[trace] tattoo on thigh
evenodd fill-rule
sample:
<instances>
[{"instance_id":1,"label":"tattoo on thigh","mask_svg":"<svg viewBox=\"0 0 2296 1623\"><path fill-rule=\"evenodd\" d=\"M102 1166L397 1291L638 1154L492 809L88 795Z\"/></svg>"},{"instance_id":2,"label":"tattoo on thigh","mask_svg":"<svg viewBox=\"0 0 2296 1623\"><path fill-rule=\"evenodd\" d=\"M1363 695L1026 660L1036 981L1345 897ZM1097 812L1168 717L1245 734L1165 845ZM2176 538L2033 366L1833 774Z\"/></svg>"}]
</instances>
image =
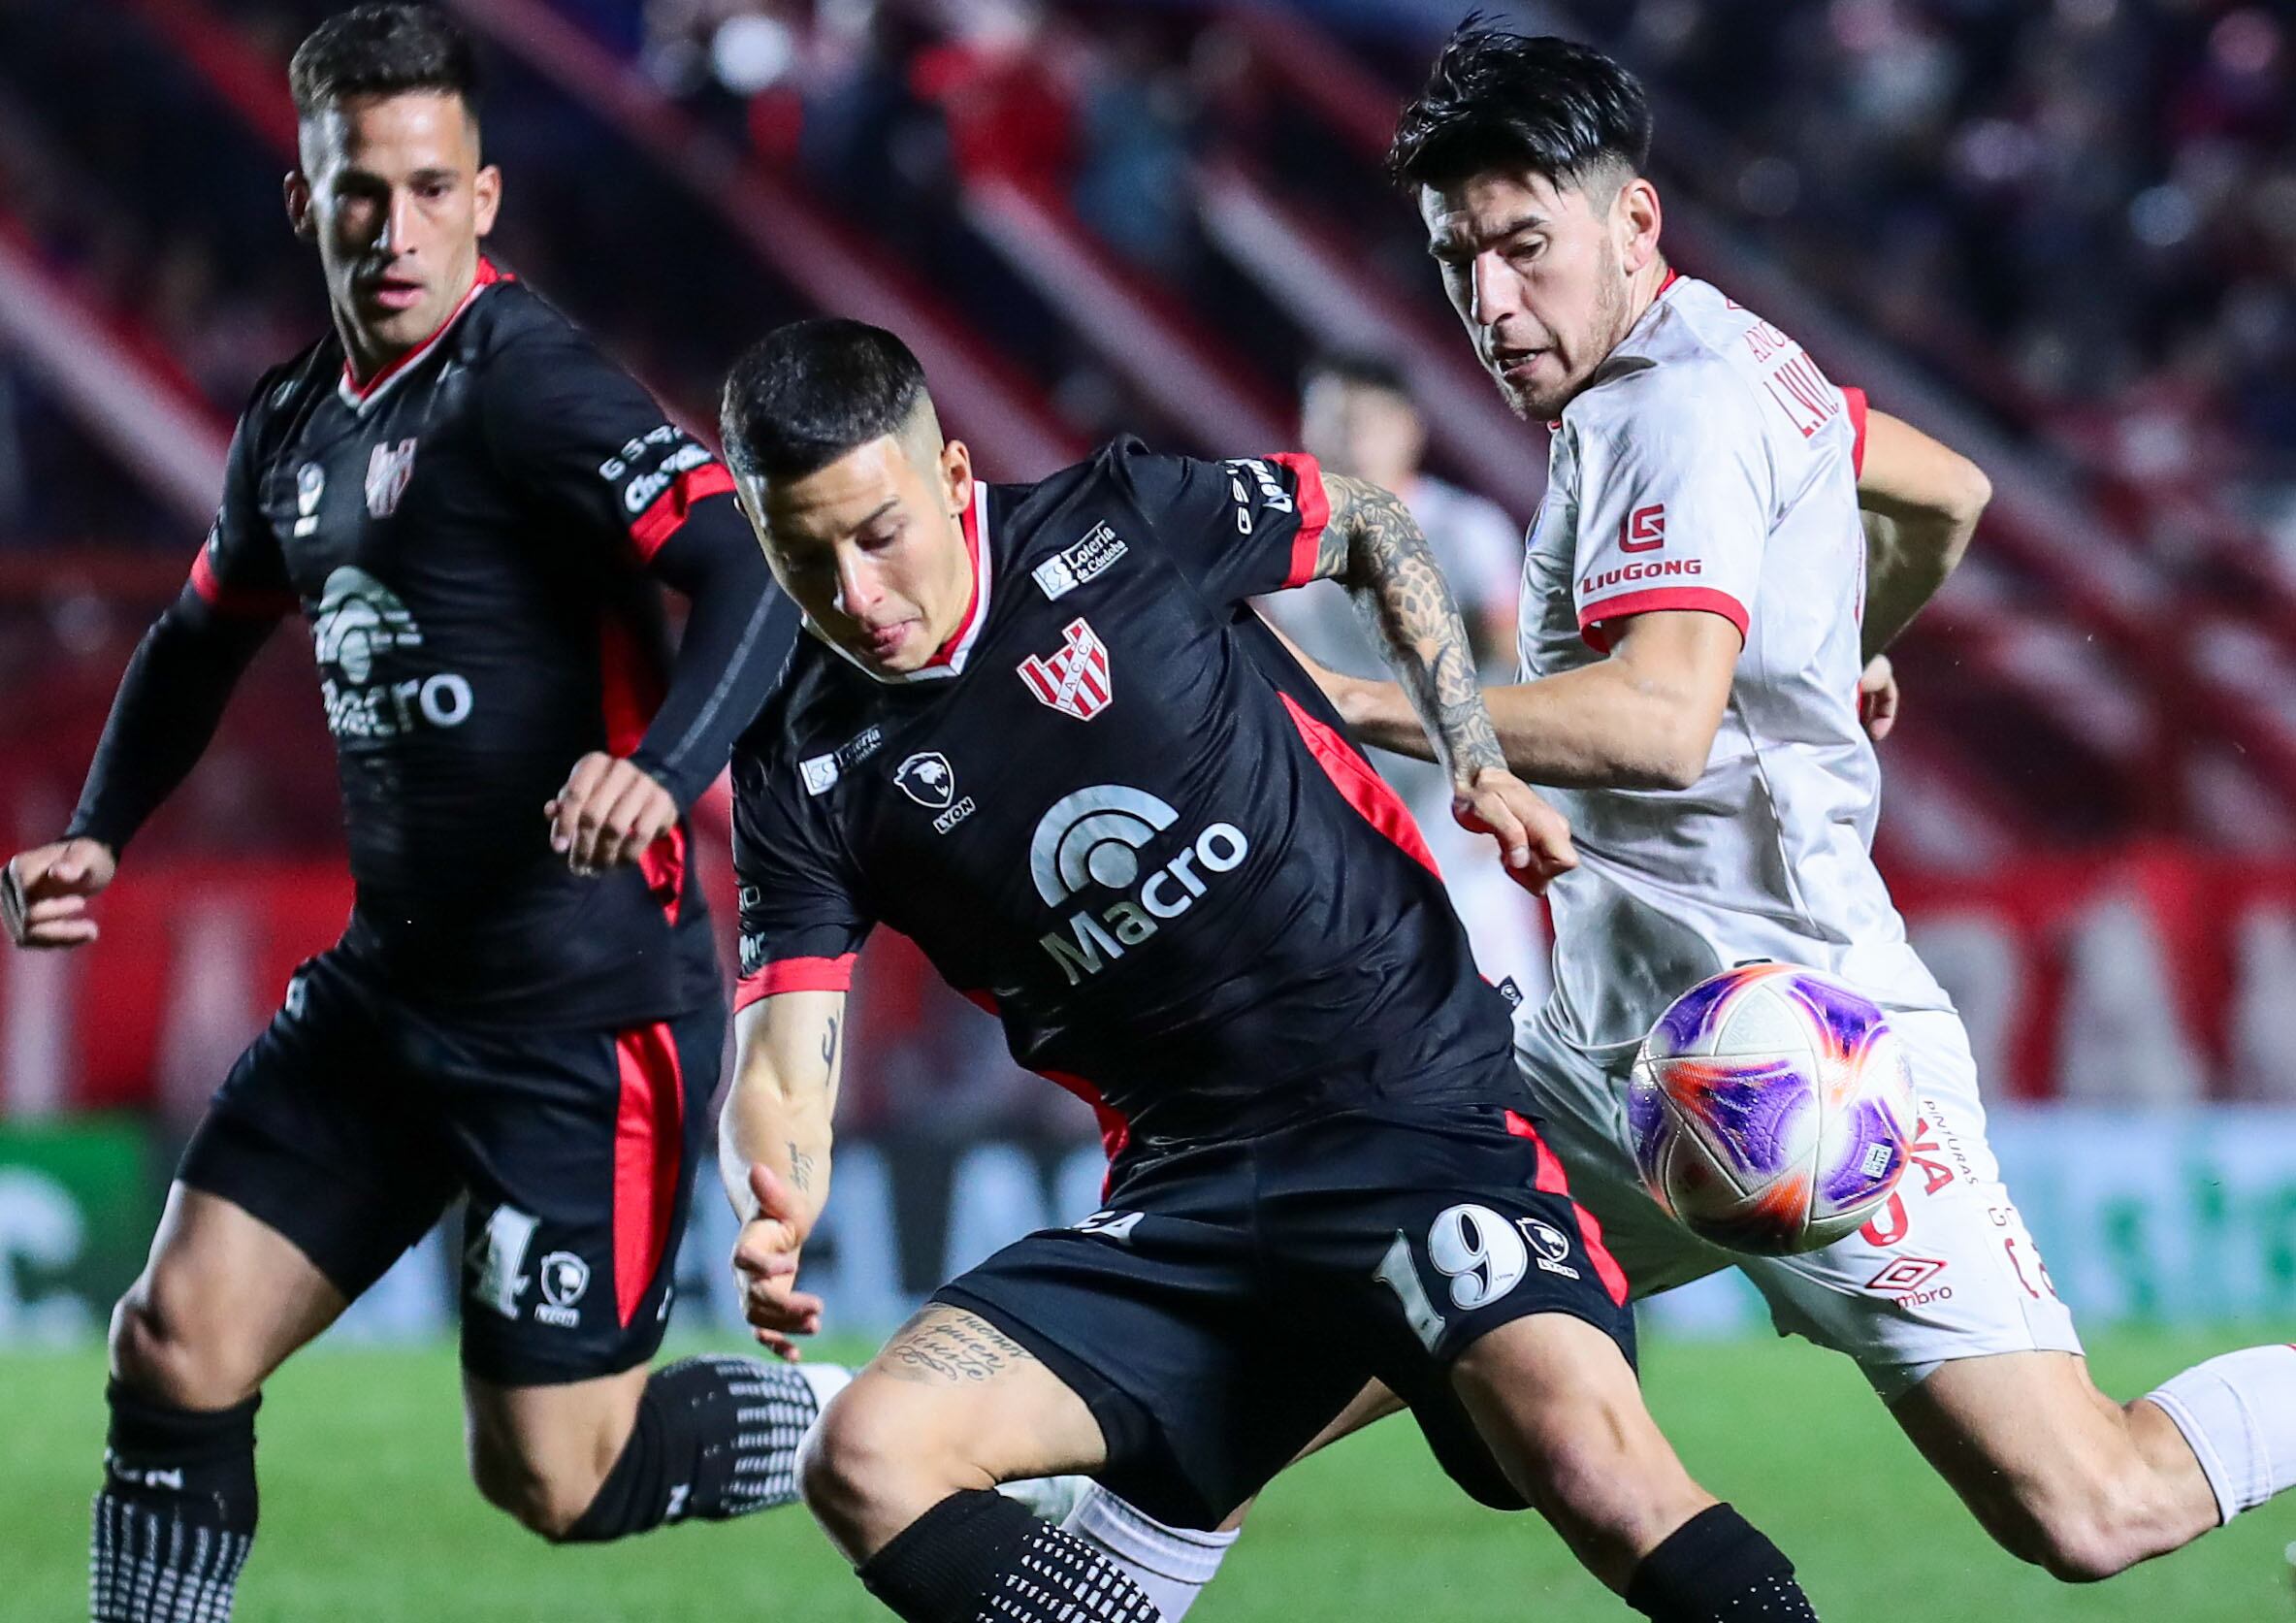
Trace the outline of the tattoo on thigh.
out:
<instances>
[{"instance_id":1,"label":"tattoo on thigh","mask_svg":"<svg viewBox=\"0 0 2296 1623\"><path fill-rule=\"evenodd\" d=\"M917 1383L976 1383L988 1380L1006 1369L1034 1359L1024 1348L991 1325L972 1314L946 1308L929 1308L912 1319L878 1355L878 1365L892 1378Z\"/></svg>"}]
</instances>

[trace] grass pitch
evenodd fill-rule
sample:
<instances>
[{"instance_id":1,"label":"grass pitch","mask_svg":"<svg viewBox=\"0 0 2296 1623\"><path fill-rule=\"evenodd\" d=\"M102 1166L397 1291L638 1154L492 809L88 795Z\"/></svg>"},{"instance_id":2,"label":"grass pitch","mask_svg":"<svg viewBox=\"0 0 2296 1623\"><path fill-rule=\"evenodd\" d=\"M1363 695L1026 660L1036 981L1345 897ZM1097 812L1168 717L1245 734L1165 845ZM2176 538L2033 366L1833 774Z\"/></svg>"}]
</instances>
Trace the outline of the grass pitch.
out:
<instances>
[{"instance_id":1,"label":"grass pitch","mask_svg":"<svg viewBox=\"0 0 2296 1623\"><path fill-rule=\"evenodd\" d=\"M647 1623L721 1623L739 1618L835 1623L882 1618L798 1508L729 1524L678 1527L621 1546L547 1549L482 1504L464 1477L454 1357L445 1348L413 1352L321 1350L295 1362L272 1384L261 1418L262 1525L236 1613L241 1623L643 1620ZM2260 1623L2296 1617L2285 1547L2296 1536L2296 1505L2281 1501L2183 1551L2101 1586L2065 1588L1994 1549L1894 1429L1849 1364L1795 1341L1652 1347L1645 1380L1660 1418L1700 1479L1734 1502L1791 1553L1828 1623L1909 1623L1978 1618L1990 1623ZM1543 1525L1476 1509L1439 1477L1408 1420L1394 1420L1331 1451L1275 1484L1219 1578L1191 1616L1203 1623L1273 1623L1336 1617L1463 1623L1517 1617L1547 1623L1609 1623L1632 1615L1578 1571ZM0 1619L65 1620L85 1615L86 1517L104 1430L100 1354L0 1356ZM2134 1393L2213 1351L2270 1338L2253 1330L2238 1335L2110 1334L2092 1346L2099 1380L2116 1393Z\"/></svg>"}]
</instances>

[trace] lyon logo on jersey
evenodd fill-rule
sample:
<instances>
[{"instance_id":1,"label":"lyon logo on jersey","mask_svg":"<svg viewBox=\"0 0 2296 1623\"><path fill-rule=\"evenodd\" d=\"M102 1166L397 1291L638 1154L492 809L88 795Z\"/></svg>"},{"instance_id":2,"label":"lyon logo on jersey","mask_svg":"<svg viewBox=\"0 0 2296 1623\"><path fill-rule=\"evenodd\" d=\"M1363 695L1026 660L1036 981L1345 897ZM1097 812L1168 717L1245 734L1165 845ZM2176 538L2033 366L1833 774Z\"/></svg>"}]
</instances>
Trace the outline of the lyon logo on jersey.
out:
<instances>
[{"instance_id":1,"label":"lyon logo on jersey","mask_svg":"<svg viewBox=\"0 0 2296 1623\"><path fill-rule=\"evenodd\" d=\"M1064 628L1062 648L1049 657L1030 656L1018 666L1019 673L1040 702L1082 721L1090 721L1114 700L1108 648L1083 619L1079 617Z\"/></svg>"}]
</instances>

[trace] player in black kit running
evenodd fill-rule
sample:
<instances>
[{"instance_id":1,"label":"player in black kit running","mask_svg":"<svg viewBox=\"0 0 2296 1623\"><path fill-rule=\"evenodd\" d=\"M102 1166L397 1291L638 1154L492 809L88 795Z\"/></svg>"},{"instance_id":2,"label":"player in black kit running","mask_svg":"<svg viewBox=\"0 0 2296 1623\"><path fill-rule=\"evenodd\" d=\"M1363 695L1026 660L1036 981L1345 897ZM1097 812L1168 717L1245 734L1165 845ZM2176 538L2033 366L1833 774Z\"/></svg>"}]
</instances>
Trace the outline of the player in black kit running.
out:
<instances>
[{"instance_id":1,"label":"player in black kit running","mask_svg":"<svg viewBox=\"0 0 2296 1623\"><path fill-rule=\"evenodd\" d=\"M381 5L336 16L295 56L302 164L287 185L294 227L320 250L336 334L263 378L237 429L220 514L180 599L155 624L129 668L67 836L9 864L10 926L22 945L68 948L96 934L90 908L133 832L197 761L243 666L284 612L308 616L340 772L357 905L341 941L299 970L279 1015L234 1068L183 1158L146 1269L113 1315L107 1477L94 1509L91 1603L99 1618L224 1620L256 1526L253 1418L263 1381L468 1193L463 1344L472 1471L487 1497L552 1540L605 1540L683 1517L725 1517L793 1496L793 1445L817 1404L797 1373L755 1358L700 1358L649 1374L723 1046L725 1000L683 818L767 691L795 626L732 503L728 471L566 321L481 254L501 179L480 162L468 45L428 9ZM673 661L655 581L694 605Z\"/></svg>"},{"instance_id":2,"label":"player in black kit running","mask_svg":"<svg viewBox=\"0 0 2296 1623\"><path fill-rule=\"evenodd\" d=\"M1406 1396L1453 1477L1488 1504L1538 1507L1598 1576L1668 1623L1814 1616L1776 1547L1690 1479L1640 1403L1623 1279L1539 1136L1512 1069L1505 999L1479 980L1417 828L1247 606L1253 595L1337 577L1375 623L1451 771L1456 799L1536 882L1569 861L1567 830L1501 763L1456 606L1408 513L1387 493L1294 455L1213 463L1152 455L1129 440L1032 486L986 486L940 430L917 361L893 335L850 320L784 327L743 357L726 386L723 434L744 506L809 632L733 760L744 951L736 1074L721 1131L725 1181L746 1223L736 1255L752 1323L772 1347L817 1326L821 1303L795 1286L799 1250L826 1197L844 998L855 952L877 922L909 935L949 982L999 1015L1016 1056L1094 1101L1114 1156L1106 1208L1072 1228L1029 1235L942 1289L828 1408L804 1464L804 1495L873 1594L911 1623L1132 1623L1161 1617L1150 1591L1097 1549L989 1490L1011 1478L1084 1471L1159 1522L1211 1530L1287 1463L1375 1375Z\"/></svg>"}]
</instances>

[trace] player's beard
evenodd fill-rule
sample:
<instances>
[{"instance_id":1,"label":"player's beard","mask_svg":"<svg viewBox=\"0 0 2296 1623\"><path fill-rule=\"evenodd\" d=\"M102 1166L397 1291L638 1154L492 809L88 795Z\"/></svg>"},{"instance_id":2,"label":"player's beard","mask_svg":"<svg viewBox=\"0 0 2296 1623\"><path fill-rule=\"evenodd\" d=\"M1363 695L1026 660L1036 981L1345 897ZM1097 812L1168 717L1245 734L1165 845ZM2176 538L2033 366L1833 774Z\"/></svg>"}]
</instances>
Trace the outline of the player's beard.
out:
<instances>
[{"instance_id":1,"label":"player's beard","mask_svg":"<svg viewBox=\"0 0 2296 1623\"><path fill-rule=\"evenodd\" d=\"M1526 421L1548 422L1556 420L1623 340L1631 327L1628 308L1629 280L1613 246L1606 241L1601 249L1591 313L1580 340L1570 344L1570 357L1578 361L1577 367L1553 387L1535 394L1500 380L1502 397L1517 416Z\"/></svg>"}]
</instances>

